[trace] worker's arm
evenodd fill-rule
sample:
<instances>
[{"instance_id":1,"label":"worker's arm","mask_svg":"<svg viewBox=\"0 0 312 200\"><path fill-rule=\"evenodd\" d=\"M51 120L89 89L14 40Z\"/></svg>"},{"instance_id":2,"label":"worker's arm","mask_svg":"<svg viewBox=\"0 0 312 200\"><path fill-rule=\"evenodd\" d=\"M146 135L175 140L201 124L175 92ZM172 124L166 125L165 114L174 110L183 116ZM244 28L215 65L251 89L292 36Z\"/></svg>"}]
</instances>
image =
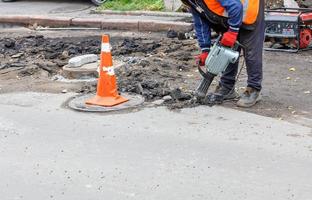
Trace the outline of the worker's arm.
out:
<instances>
[{"instance_id":1,"label":"worker's arm","mask_svg":"<svg viewBox=\"0 0 312 200\"><path fill-rule=\"evenodd\" d=\"M243 20L243 6L240 0L218 0L220 4L224 7L228 14L228 22L230 29L230 31L237 32L238 32Z\"/></svg>"},{"instance_id":2,"label":"worker's arm","mask_svg":"<svg viewBox=\"0 0 312 200\"><path fill-rule=\"evenodd\" d=\"M221 42L222 45L226 46L233 47L237 39L240 27L242 25L243 17L243 6L240 0L218 0L223 7L224 7L228 14L228 18L229 30L225 33L224 33L222 38L220 42Z\"/></svg>"},{"instance_id":3,"label":"worker's arm","mask_svg":"<svg viewBox=\"0 0 312 200\"><path fill-rule=\"evenodd\" d=\"M198 12L190 8L190 10L193 16L194 20L194 26L198 42L202 52L209 52L211 44L211 29L209 25L207 20L202 19Z\"/></svg>"}]
</instances>

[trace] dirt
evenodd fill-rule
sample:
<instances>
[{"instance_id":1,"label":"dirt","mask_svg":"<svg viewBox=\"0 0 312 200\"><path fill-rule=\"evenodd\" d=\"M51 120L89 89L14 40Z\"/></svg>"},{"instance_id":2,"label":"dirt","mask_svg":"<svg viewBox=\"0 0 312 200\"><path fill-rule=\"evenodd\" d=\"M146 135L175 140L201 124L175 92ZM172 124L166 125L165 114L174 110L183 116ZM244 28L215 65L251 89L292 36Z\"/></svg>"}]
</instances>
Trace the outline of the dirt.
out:
<instances>
[{"instance_id":1,"label":"dirt","mask_svg":"<svg viewBox=\"0 0 312 200\"><path fill-rule=\"evenodd\" d=\"M305 8L312 8L312 0L296 0L296 1L300 7Z\"/></svg>"},{"instance_id":2,"label":"dirt","mask_svg":"<svg viewBox=\"0 0 312 200\"><path fill-rule=\"evenodd\" d=\"M116 46L113 50L115 56L122 56L128 64L117 71L119 79L119 84L123 91L139 93L145 96L146 99L152 101L169 95L174 99L166 103L171 107L177 107L190 106L194 104L192 92L197 78L197 73L194 59L197 49L194 40L184 40L161 38L162 39L136 38L132 38L130 39L126 39Z\"/></svg>"},{"instance_id":3,"label":"dirt","mask_svg":"<svg viewBox=\"0 0 312 200\"><path fill-rule=\"evenodd\" d=\"M193 59L198 52L196 40L192 39L180 40L176 38L169 38L165 35L145 35L132 34L125 36L112 36L113 56L122 60L127 64L117 70L119 87L122 92L131 92L141 94L150 102L164 99L164 104L171 108L177 108L190 107L199 105L194 97L193 92L199 82L200 78ZM20 91L61 92L65 89L69 92L95 92L95 85L91 83L64 83L51 80L54 75L62 73L61 67L66 64L69 58L78 55L90 53L98 54L100 50L100 36L84 36L84 34L74 34L70 38L58 33L41 35L40 33L31 33L30 35L16 34L9 37L3 34L0 40L0 93ZM312 64L311 51L293 54L278 52L265 52L264 61L264 77L263 100L253 108L242 110L270 117L290 120L303 117L312 119L312 88L311 84ZM244 69L236 88L241 91L245 85L247 76ZM235 106L235 102L226 102L224 106L239 109ZM295 67L295 71L288 70Z\"/></svg>"},{"instance_id":4,"label":"dirt","mask_svg":"<svg viewBox=\"0 0 312 200\"><path fill-rule=\"evenodd\" d=\"M273 8L279 8L284 7L284 0L268 0L264 1L266 2L266 8L272 9ZM304 8L312 8L312 0L295 0L297 3L299 7Z\"/></svg>"},{"instance_id":5,"label":"dirt","mask_svg":"<svg viewBox=\"0 0 312 200\"><path fill-rule=\"evenodd\" d=\"M266 2L266 8L279 8L284 6L284 0L268 0L264 1Z\"/></svg>"},{"instance_id":6,"label":"dirt","mask_svg":"<svg viewBox=\"0 0 312 200\"><path fill-rule=\"evenodd\" d=\"M119 86L122 92L132 92L141 94L149 101L153 101L170 95L175 99L166 103L172 107L182 107L187 104L191 106L190 100L192 100L192 90L187 82L188 77L193 77L197 74L194 59L197 49L195 40L183 40L163 38L153 39L140 37L122 38L112 38L113 56L122 60L128 64L117 70ZM6 38L0 39L0 51L2 59L0 65L1 70L0 74L10 78L26 79L30 76L40 80L41 76L50 77L57 74L61 74L61 69L68 61L72 57L79 55L91 53L96 54L100 54L100 40L99 36L93 37L55 38L46 38L41 35L31 35L26 37ZM94 85L84 86L76 91L80 92L93 92L95 89ZM197 80L192 80L194 85Z\"/></svg>"}]
</instances>

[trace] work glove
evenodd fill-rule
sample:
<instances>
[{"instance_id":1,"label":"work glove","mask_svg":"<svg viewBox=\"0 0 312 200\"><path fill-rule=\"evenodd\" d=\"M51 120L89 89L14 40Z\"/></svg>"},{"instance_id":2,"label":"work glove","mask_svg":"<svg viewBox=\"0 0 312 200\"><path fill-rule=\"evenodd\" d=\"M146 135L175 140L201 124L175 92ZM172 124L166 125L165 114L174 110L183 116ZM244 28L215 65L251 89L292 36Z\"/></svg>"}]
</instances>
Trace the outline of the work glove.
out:
<instances>
[{"instance_id":1,"label":"work glove","mask_svg":"<svg viewBox=\"0 0 312 200\"><path fill-rule=\"evenodd\" d=\"M196 58L196 64L200 66L204 66L205 64L205 62L209 54L208 52L202 52L200 55L196 56L195 60Z\"/></svg>"},{"instance_id":2,"label":"work glove","mask_svg":"<svg viewBox=\"0 0 312 200\"><path fill-rule=\"evenodd\" d=\"M220 43L224 46L228 47L232 47L234 46L236 41L237 41L238 33L239 32L235 32L230 30L224 33Z\"/></svg>"}]
</instances>

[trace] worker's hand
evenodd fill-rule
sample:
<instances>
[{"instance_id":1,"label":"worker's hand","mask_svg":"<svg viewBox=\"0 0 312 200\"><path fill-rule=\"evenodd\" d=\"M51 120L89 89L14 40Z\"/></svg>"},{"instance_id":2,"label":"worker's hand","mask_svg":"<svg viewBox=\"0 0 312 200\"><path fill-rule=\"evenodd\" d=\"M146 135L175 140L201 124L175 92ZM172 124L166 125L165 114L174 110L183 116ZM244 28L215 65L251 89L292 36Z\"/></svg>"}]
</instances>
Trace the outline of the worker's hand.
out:
<instances>
[{"instance_id":1,"label":"worker's hand","mask_svg":"<svg viewBox=\"0 0 312 200\"><path fill-rule=\"evenodd\" d=\"M195 60L196 58L196 64L200 66L204 66L205 64L205 62L207 58L209 53L207 52L202 52L200 55L196 56Z\"/></svg>"},{"instance_id":2,"label":"worker's hand","mask_svg":"<svg viewBox=\"0 0 312 200\"><path fill-rule=\"evenodd\" d=\"M237 41L238 33L239 32L234 32L229 30L229 31L224 33L222 39L221 38L221 43L223 46L232 47L234 46L236 41Z\"/></svg>"}]
</instances>

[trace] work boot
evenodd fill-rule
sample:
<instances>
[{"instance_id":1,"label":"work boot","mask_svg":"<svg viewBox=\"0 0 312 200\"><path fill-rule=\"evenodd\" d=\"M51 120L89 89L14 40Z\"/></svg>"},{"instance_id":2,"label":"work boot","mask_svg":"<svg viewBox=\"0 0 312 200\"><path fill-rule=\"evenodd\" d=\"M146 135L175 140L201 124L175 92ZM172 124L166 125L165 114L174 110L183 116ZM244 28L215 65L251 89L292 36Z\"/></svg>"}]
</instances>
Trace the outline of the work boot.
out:
<instances>
[{"instance_id":1,"label":"work boot","mask_svg":"<svg viewBox=\"0 0 312 200\"><path fill-rule=\"evenodd\" d=\"M223 100L232 100L238 98L239 96L235 89L236 88L229 89L223 86L222 86L219 84L216 88L214 92L214 94L216 94L222 96L223 96Z\"/></svg>"},{"instance_id":2,"label":"work boot","mask_svg":"<svg viewBox=\"0 0 312 200\"><path fill-rule=\"evenodd\" d=\"M245 108L248 108L254 106L257 102L261 100L261 96L260 91L257 90L253 88L249 87L248 86L242 95L241 95L240 99L237 103L237 106Z\"/></svg>"},{"instance_id":3,"label":"work boot","mask_svg":"<svg viewBox=\"0 0 312 200\"><path fill-rule=\"evenodd\" d=\"M208 94L206 98L205 98L203 103L212 106L218 104L222 104L224 101L229 100L233 100L237 98L239 96L236 91L235 88L231 89L229 89L223 86L219 85L218 85L213 93Z\"/></svg>"}]
</instances>

